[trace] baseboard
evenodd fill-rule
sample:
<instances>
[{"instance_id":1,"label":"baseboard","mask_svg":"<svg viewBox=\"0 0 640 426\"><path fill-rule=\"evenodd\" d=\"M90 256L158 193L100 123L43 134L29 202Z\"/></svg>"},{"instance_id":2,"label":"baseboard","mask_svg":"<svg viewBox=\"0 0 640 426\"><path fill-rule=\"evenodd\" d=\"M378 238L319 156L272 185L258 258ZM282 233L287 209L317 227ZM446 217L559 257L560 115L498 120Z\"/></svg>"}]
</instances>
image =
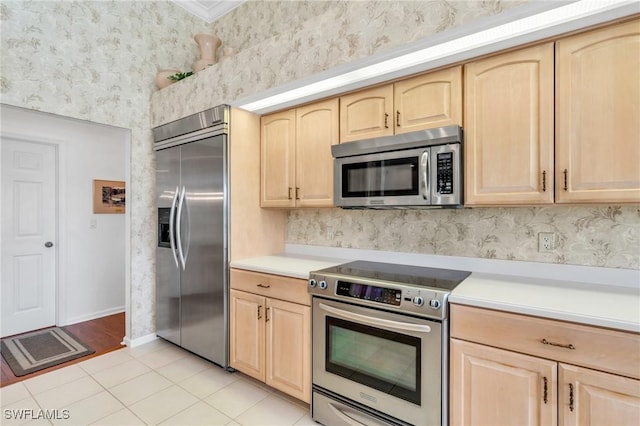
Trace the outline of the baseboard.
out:
<instances>
[{"instance_id":1,"label":"baseboard","mask_svg":"<svg viewBox=\"0 0 640 426\"><path fill-rule=\"evenodd\" d=\"M66 320L59 320L59 326L65 326L96 319L111 315L120 313L125 312L125 306L121 306L117 307L95 312L88 314L70 318Z\"/></svg>"},{"instance_id":2,"label":"baseboard","mask_svg":"<svg viewBox=\"0 0 640 426\"><path fill-rule=\"evenodd\" d=\"M153 341L157 339L158 339L157 335L154 333L137 338L133 339L131 339L127 337L124 338L122 343L130 348L142 345Z\"/></svg>"}]
</instances>

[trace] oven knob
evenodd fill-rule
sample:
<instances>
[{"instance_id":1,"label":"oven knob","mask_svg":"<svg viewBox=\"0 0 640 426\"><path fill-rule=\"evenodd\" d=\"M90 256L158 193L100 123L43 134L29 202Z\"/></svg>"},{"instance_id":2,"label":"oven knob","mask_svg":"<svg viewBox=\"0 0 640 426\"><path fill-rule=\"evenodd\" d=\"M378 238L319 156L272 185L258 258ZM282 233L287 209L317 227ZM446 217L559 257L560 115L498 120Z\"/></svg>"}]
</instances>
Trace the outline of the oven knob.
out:
<instances>
[{"instance_id":1,"label":"oven knob","mask_svg":"<svg viewBox=\"0 0 640 426\"><path fill-rule=\"evenodd\" d=\"M429 306L433 309L439 309L441 305L440 301L436 299L431 299L429 302Z\"/></svg>"},{"instance_id":2,"label":"oven knob","mask_svg":"<svg viewBox=\"0 0 640 426\"><path fill-rule=\"evenodd\" d=\"M424 302L423 298L420 296L415 296L413 299L413 304L419 307L423 306Z\"/></svg>"},{"instance_id":3,"label":"oven knob","mask_svg":"<svg viewBox=\"0 0 640 426\"><path fill-rule=\"evenodd\" d=\"M312 288L316 287L316 280L314 279L309 279L309 287Z\"/></svg>"},{"instance_id":4,"label":"oven knob","mask_svg":"<svg viewBox=\"0 0 640 426\"><path fill-rule=\"evenodd\" d=\"M318 283L318 287L323 290L327 288L327 284L325 280L322 280Z\"/></svg>"}]
</instances>

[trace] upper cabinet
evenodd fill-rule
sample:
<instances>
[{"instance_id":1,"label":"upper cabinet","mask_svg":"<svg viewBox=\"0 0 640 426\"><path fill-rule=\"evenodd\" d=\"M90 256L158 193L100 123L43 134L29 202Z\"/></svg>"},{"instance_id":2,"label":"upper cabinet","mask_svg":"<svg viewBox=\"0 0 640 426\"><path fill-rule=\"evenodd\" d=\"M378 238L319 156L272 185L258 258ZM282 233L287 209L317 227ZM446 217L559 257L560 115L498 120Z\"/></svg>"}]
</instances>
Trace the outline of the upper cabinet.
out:
<instances>
[{"instance_id":1,"label":"upper cabinet","mask_svg":"<svg viewBox=\"0 0 640 426\"><path fill-rule=\"evenodd\" d=\"M260 206L265 207L293 207L295 203L293 192L295 184L295 109L261 117L261 199Z\"/></svg>"},{"instance_id":2,"label":"upper cabinet","mask_svg":"<svg viewBox=\"0 0 640 426\"><path fill-rule=\"evenodd\" d=\"M576 202L640 202L640 19L579 34L556 41L556 201L561 203Z\"/></svg>"},{"instance_id":3,"label":"upper cabinet","mask_svg":"<svg viewBox=\"0 0 640 426\"><path fill-rule=\"evenodd\" d=\"M265 207L333 207L333 162L330 146L338 143L338 99L331 99L302 107L261 117L261 197L260 206Z\"/></svg>"},{"instance_id":4,"label":"upper cabinet","mask_svg":"<svg viewBox=\"0 0 640 426\"><path fill-rule=\"evenodd\" d=\"M462 119L462 67L454 67L400 81L396 83L364 90L340 97L340 143L384 136L455 124L461 125Z\"/></svg>"},{"instance_id":5,"label":"upper cabinet","mask_svg":"<svg viewBox=\"0 0 640 426\"><path fill-rule=\"evenodd\" d=\"M399 134L414 131L444 126L462 124L462 67L458 66L400 81L394 84L395 130L395 134Z\"/></svg>"},{"instance_id":6,"label":"upper cabinet","mask_svg":"<svg viewBox=\"0 0 640 426\"><path fill-rule=\"evenodd\" d=\"M465 116L464 120L465 138L465 205L543 204L553 203L554 137L554 59L553 42L486 58L465 65Z\"/></svg>"},{"instance_id":7,"label":"upper cabinet","mask_svg":"<svg viewBox=\"0 0 640 426\"><path fill-rule=\"evenodd\" d=\"M465 65L465 205L521 205L563 203L613 203L640 202L640 58L640 20L636 20L579 34L548 43L486 58Z\"/></svg>"},{"instance_id":8,"label":"upper cabinet","mask_svg":"<svg viewBox=\"0 0 640 426\"><path fill-rule=\"evenodd\" d=\"M393 107L393 85L386 85L357 92L340 97L340 143L376 137L394 135L392 119Z\"/></svg>"}]
</instances>

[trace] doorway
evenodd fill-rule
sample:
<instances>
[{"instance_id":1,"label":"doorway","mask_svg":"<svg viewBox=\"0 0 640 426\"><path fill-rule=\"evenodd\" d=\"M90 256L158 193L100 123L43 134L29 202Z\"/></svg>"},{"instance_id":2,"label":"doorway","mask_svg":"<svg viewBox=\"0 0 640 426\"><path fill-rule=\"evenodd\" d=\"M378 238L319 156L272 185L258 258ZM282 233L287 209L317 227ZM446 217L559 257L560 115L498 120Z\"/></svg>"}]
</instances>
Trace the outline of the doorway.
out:
<instances>
[{"instance_id":1,"label":"doorway","mask_svg":"<svg viewBox=\"0 0 640 426\"><path fill-rule=\"evenodd\" d=\"M54 194L55 212L52 216L57 217L57 233L52 237L48 237L41 241L43 250L50 249L57 262L56 271L52 274L57 282L53 296L45 298L54 303L55 316L52 325L63 326L89 321L127 311L130 263L130 202L126 203L125 210L106 214L96 207L94 196L96 182L107 181L124 182L129 196L131 131L127 129L0 104L2 127L0 136L4 150L5 141L16 140L55 147L57 163L57 172L52 180L57 186L57 190L41 189ZM7 191L3 186L2 220L4 224L6 218L4 208ZM5 262L0 263L3 286L5 281ZM43 246L50 241L51 247Z\"/></svg>"}]
</instances>

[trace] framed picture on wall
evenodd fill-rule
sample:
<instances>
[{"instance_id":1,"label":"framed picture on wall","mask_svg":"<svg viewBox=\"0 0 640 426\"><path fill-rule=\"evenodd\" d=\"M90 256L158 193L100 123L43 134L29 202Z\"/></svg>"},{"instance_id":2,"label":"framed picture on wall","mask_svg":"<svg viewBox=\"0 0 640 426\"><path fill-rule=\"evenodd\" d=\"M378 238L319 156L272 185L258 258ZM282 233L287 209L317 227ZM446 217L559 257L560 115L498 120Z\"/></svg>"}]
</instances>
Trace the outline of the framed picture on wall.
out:
<instances>
[{"instance_id":1,"label":"framed picture on wall","mask_svg":"<svg viewBox=\"0 0 640 426\"><path fill-rule=\"evenodd\" d=\"M93 213L100 214L121 213L125 213L126 199L126 194L125 181L97 180L96 178L93 182Z\"/></svg>"}]
</instances>

